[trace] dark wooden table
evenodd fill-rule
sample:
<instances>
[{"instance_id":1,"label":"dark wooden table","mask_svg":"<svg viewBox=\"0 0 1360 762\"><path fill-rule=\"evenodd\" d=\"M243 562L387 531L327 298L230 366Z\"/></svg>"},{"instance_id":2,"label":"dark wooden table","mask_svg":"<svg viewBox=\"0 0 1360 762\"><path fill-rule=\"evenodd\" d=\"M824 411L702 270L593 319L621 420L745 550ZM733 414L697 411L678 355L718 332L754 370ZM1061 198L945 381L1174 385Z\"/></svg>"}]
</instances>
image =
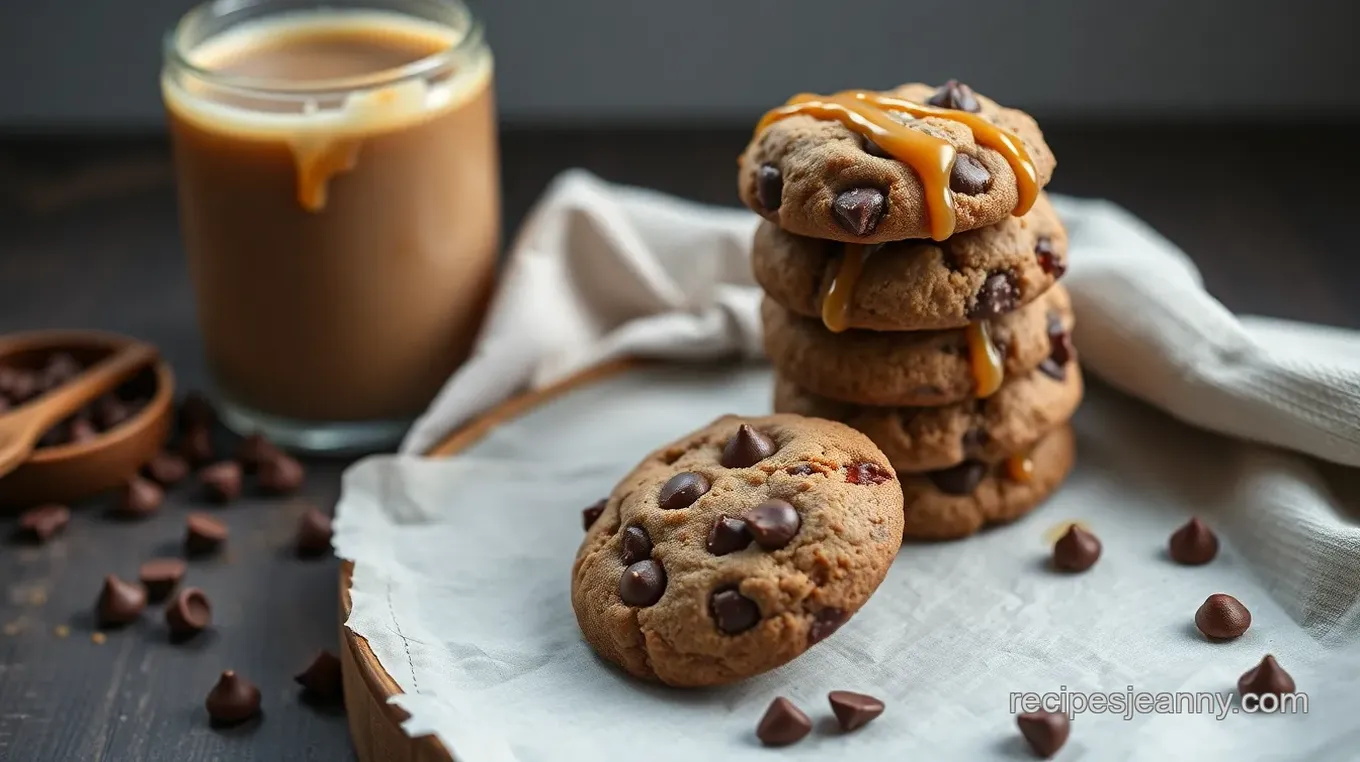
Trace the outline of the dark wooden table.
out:
<instances>
[{"instance_id":1,"label":"dark wooden table","mask_svg":"<svg viewBox=\"0 0 1360 762\"><path fill-rule=\"evenodd\" d=\"M342 714L300 703L292 678L319 648L337 647L337 563L297 560L288 547L304 502L333 507L345 461L311 460L304 496L285 500L247 498L217 512L231 526L230 552L219 560L192 563L188 581L205 589L215 604L214 632L186 646L168 643L157 606L139 624L94 643L91 609L104 574L133 577L142 559L178 551L186 512L200 506L189 488L176 489L158 517L132 525L106 519L99 499L78 507L67 534L43 548L0 542L0 760L195 762L211 760L341 760L354 758ZM1350 223L1360 206L1360 154L1345 125L1305 129L1048 127L1049 138L1060 160L1053 190L1109 198L1129 208L1188 251L1200 265L1210 290L1234 310L1360 328L1360 265ZM165 147L157 140L45 140L0 141L0 332L52 327L97 328L125 332L157 343L175 367L182 389L202 386L205 372L195 328L193 303L178 239L170 168ZM584 166L612 180L650 186L712 203L734 203L734 159L749 134L744 130L673 130L663 131L512 131L503 140L507 233L515 226L554 173L571 166ZM202 700L219 672L232 667L261 685L265 712L263 722L226 733L208 728Z\"/></svg>"}]
</instances>

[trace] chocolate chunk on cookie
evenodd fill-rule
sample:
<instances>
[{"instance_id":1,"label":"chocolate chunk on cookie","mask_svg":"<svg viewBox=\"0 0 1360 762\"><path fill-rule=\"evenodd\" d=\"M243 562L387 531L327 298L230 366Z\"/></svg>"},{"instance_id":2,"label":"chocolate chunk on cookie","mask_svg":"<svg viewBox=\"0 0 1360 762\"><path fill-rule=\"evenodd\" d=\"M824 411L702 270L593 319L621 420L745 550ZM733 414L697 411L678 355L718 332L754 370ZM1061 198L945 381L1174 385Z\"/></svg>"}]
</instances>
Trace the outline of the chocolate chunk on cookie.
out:
<instances>
[{"instance_id":1,"label":"chocolate chunk on cookie","mask_svg":"<svg viewBox=\"0 0 1360 762\"><path fill-rule=\"evenodd\" d=\"M775 302L800 315L822 319L824 304L833 287L849 290L842 314L847 327L887 331L943 330L1007 314L1039 299L1064 274L1068 243L1066 232L1046 196L1041 195L1030 213L1020 218L1010 218L994 226L961 234L945 242L912 239L868 248L859 271L847 266L847 245L794 235L769 222L759 225L753 244L752 267L757 282Z\"/></svg>"},{"instance_id":2,"label":"chocolate chunk on cookie","mask_svg":"<svg viewBox=\"0 0 1360 762\"><path fill-rule=\"evenodd\" d=\"M915 116L886 107L888 118L935 140L955 157L943 189L934 192L921 178L937 164L939 154L931 150L920 167L900 160L870 137L827 115L823 118L805 113L777 118L755 134L740 159L738 190L744 204L787 231L815 238L864 243L936 238L995 225L1011 217L1031 190L1048 185L1057 163L1036 122L1024 112L1004 107L955 81L942 87L910 83L882 94L937 110ZM883 203L857 204L848 224L843 194L854 189L874 189ZM943 231L934 217L939 203L952 203L953 224ZM999 130L1015 139L1023 152L1011 155L989 132ZM1033 170L1034 182L1030 185L1025 160ZM774 176L779 178L777 195L772 189ZM950 202L938 194L951 191Z\"/></svg>"},{"instance_id":3,"label":"chocolate chunk on cookie","mask_svg":"<svg viewBox=\"0 0 1360 762\"><path fill-rule=\"evenodd\" d=\"M934 332L890 332L852 330L837 334L829 331L817 320L796 315L767 298L761 307L765 350L779 374L806 390L831 399L864 405L924 407L946 405L974 398L978 381L966 328ZM1057 366L1053 342L1054 329L1069 333L1074 322L1068 293L1059 285L1026 307L988 322L987 335L998 354L1005 378L1021 377L1053 358L1057 376L1074 357L1067 346L1066 362Z\"/></svg>"},{"instance_id":4,"label":"chocolate chunk on cookie","mask_svg":"<svg viewBox=\"0 0 1360 762\"><path fill-rule=\"evenodd\" d=\"M572 603L585 638L598 653L635 676L676 686L710 686L734 682L788 663L846 623L881 583L900 545L902 529L901 487L890 462L867 437L840 423L791 415L775 415L761 418L722 417L694 433L651 454L618 484L580 546L572 571Z\"/></svg>"}]
</instances>

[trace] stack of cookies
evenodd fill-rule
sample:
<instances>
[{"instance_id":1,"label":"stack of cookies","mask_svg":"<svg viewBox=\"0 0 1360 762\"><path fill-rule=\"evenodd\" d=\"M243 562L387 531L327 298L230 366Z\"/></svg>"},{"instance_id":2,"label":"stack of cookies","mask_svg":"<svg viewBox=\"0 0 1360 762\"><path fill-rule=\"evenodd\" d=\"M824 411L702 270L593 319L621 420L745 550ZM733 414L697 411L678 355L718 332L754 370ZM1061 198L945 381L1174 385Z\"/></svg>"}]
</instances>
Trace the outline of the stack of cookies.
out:
<instances>
[{"instance_id":1,"label":"stack of cookies","mask_svg":"<svg viewBox=\"0 0 1360 762\"><path fill-rule=\"evenodd\" d=\"M776 369L775 410L845 422L868 436L883 450L902 479L907 538L946 539L966 536L989 524L1017 519L1043 501L1065 478L1074 462L1074 441L1068 422L1082 397L1082 379L1070 341L1074 321L1068 294L1058 282L1066 268L1067 234L1043 191L1057 163L1034 120L952 81L938 88L912 83L887 92L849 91L828 96L800 95L764 116L740 162L739 191L744 202L764 218L754 241L753 269L767 296L762 306L766 348Z\"/></svg>"}]
</instances>

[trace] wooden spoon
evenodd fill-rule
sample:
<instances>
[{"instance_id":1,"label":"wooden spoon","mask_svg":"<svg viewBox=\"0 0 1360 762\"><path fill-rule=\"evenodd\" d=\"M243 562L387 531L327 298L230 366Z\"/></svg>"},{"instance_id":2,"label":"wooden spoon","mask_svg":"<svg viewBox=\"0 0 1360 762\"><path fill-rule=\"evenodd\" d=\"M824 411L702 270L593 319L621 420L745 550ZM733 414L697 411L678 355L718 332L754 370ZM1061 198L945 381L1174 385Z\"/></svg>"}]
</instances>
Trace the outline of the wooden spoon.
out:
<instances>
[{"instance_id":1,"label":"wooden spoon","mask_svg":"<svg viewBox=\"0 0 1360 762\"><path fill-rule=\"evenodd\" d=\"M0 416L0 476L7 474L29 458L42 435L63 420L104 394L113 390L159 358L155 347L142 343L132 343L96 364L61 386L5 414Z\"/></svg>"}]
</instances>

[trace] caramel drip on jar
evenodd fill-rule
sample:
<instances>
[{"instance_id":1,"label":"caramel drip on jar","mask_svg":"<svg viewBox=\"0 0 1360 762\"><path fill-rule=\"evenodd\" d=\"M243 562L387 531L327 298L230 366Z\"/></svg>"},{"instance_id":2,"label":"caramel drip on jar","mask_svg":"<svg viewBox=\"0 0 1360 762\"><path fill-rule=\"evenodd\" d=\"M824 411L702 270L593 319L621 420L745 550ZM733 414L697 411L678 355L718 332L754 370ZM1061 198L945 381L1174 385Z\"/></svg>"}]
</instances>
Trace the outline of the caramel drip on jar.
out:
<instances>
[{"instance_id":1,"label":"caramel drip on jar","mask_svg":"<svg viewBox=\"0 0 1360 762\"><path fill-rule=\"evenodd\" d=\"M863 265L870 252L870 246L858 244L845 244L843 255L836 274L833 278L827 293L822 303L822 319L825 326L833 332L839 333L845 331L849 326L849 318L850 302L863 269Z\"/></svg>"},{"instance_id":2,"label":"caramel drip on jar","mask_svg":"<svg viewBox=\"0 0 1360 762\"><path fill-rule=\"evenodd\" d=\"M299 204L309 212L318 212L324 209L327 203L329 182L336 175L352 171L357 164L361 140L340 138L309 145L294 145L293 150L297 173L297 196Z\"/></svg>"},{"instance_id":3,"label":"caramel drip on jar","mask_svg":"<svg viewBox=\"0 0 1360 762\"><path fill-rule=\"evenodd\" d=\"M934 117L959 122L969 127L977 143L1001 153L1016 175L1018 201L1013 213L1017 217L1028 212L1037 198L1039 189L1036 169L1018 137L998 127L977 114L916 103L870 91L850 90L826 96L805 93L794 96L783 106L767 112L756 126L757 135L776 122L797 115L805 115L822 120L839 122L847 128L869 139L894 158L910 166L919 177L925 193L931 238L942 241L953 234L956 225L953 194L949 182L957 152L949 142L903 125L889 115L893 112L904 113L916 118Z\"/></svg>"},{"instance_id":4,"label":"caramel drip on jar","mask_svg":"<svg viewBox=\"0 0 1360 762\"><path fill-rule=\"evenodd\" d=\"M966 330L966 335L969 352L970 367L975 385L975 394L977 398L988 398L999 389L1004 379L1004 366L1002 356L990 338L990 325L985 322L977 322L969 325Z\"/></svg>"},{"instance_id":5,"label":"caramel drip on jar","mask_svg":"<svg viewBox=\"0 0 1360 762\"><path fill-rule=\"evenodd\" d=\"M1005 462L1006 474L1011 480L1022 483L1027 483L1033 478L1034 464L1028 453L1020 453L1010 456Z\"/></svg>"}]
</instances>

